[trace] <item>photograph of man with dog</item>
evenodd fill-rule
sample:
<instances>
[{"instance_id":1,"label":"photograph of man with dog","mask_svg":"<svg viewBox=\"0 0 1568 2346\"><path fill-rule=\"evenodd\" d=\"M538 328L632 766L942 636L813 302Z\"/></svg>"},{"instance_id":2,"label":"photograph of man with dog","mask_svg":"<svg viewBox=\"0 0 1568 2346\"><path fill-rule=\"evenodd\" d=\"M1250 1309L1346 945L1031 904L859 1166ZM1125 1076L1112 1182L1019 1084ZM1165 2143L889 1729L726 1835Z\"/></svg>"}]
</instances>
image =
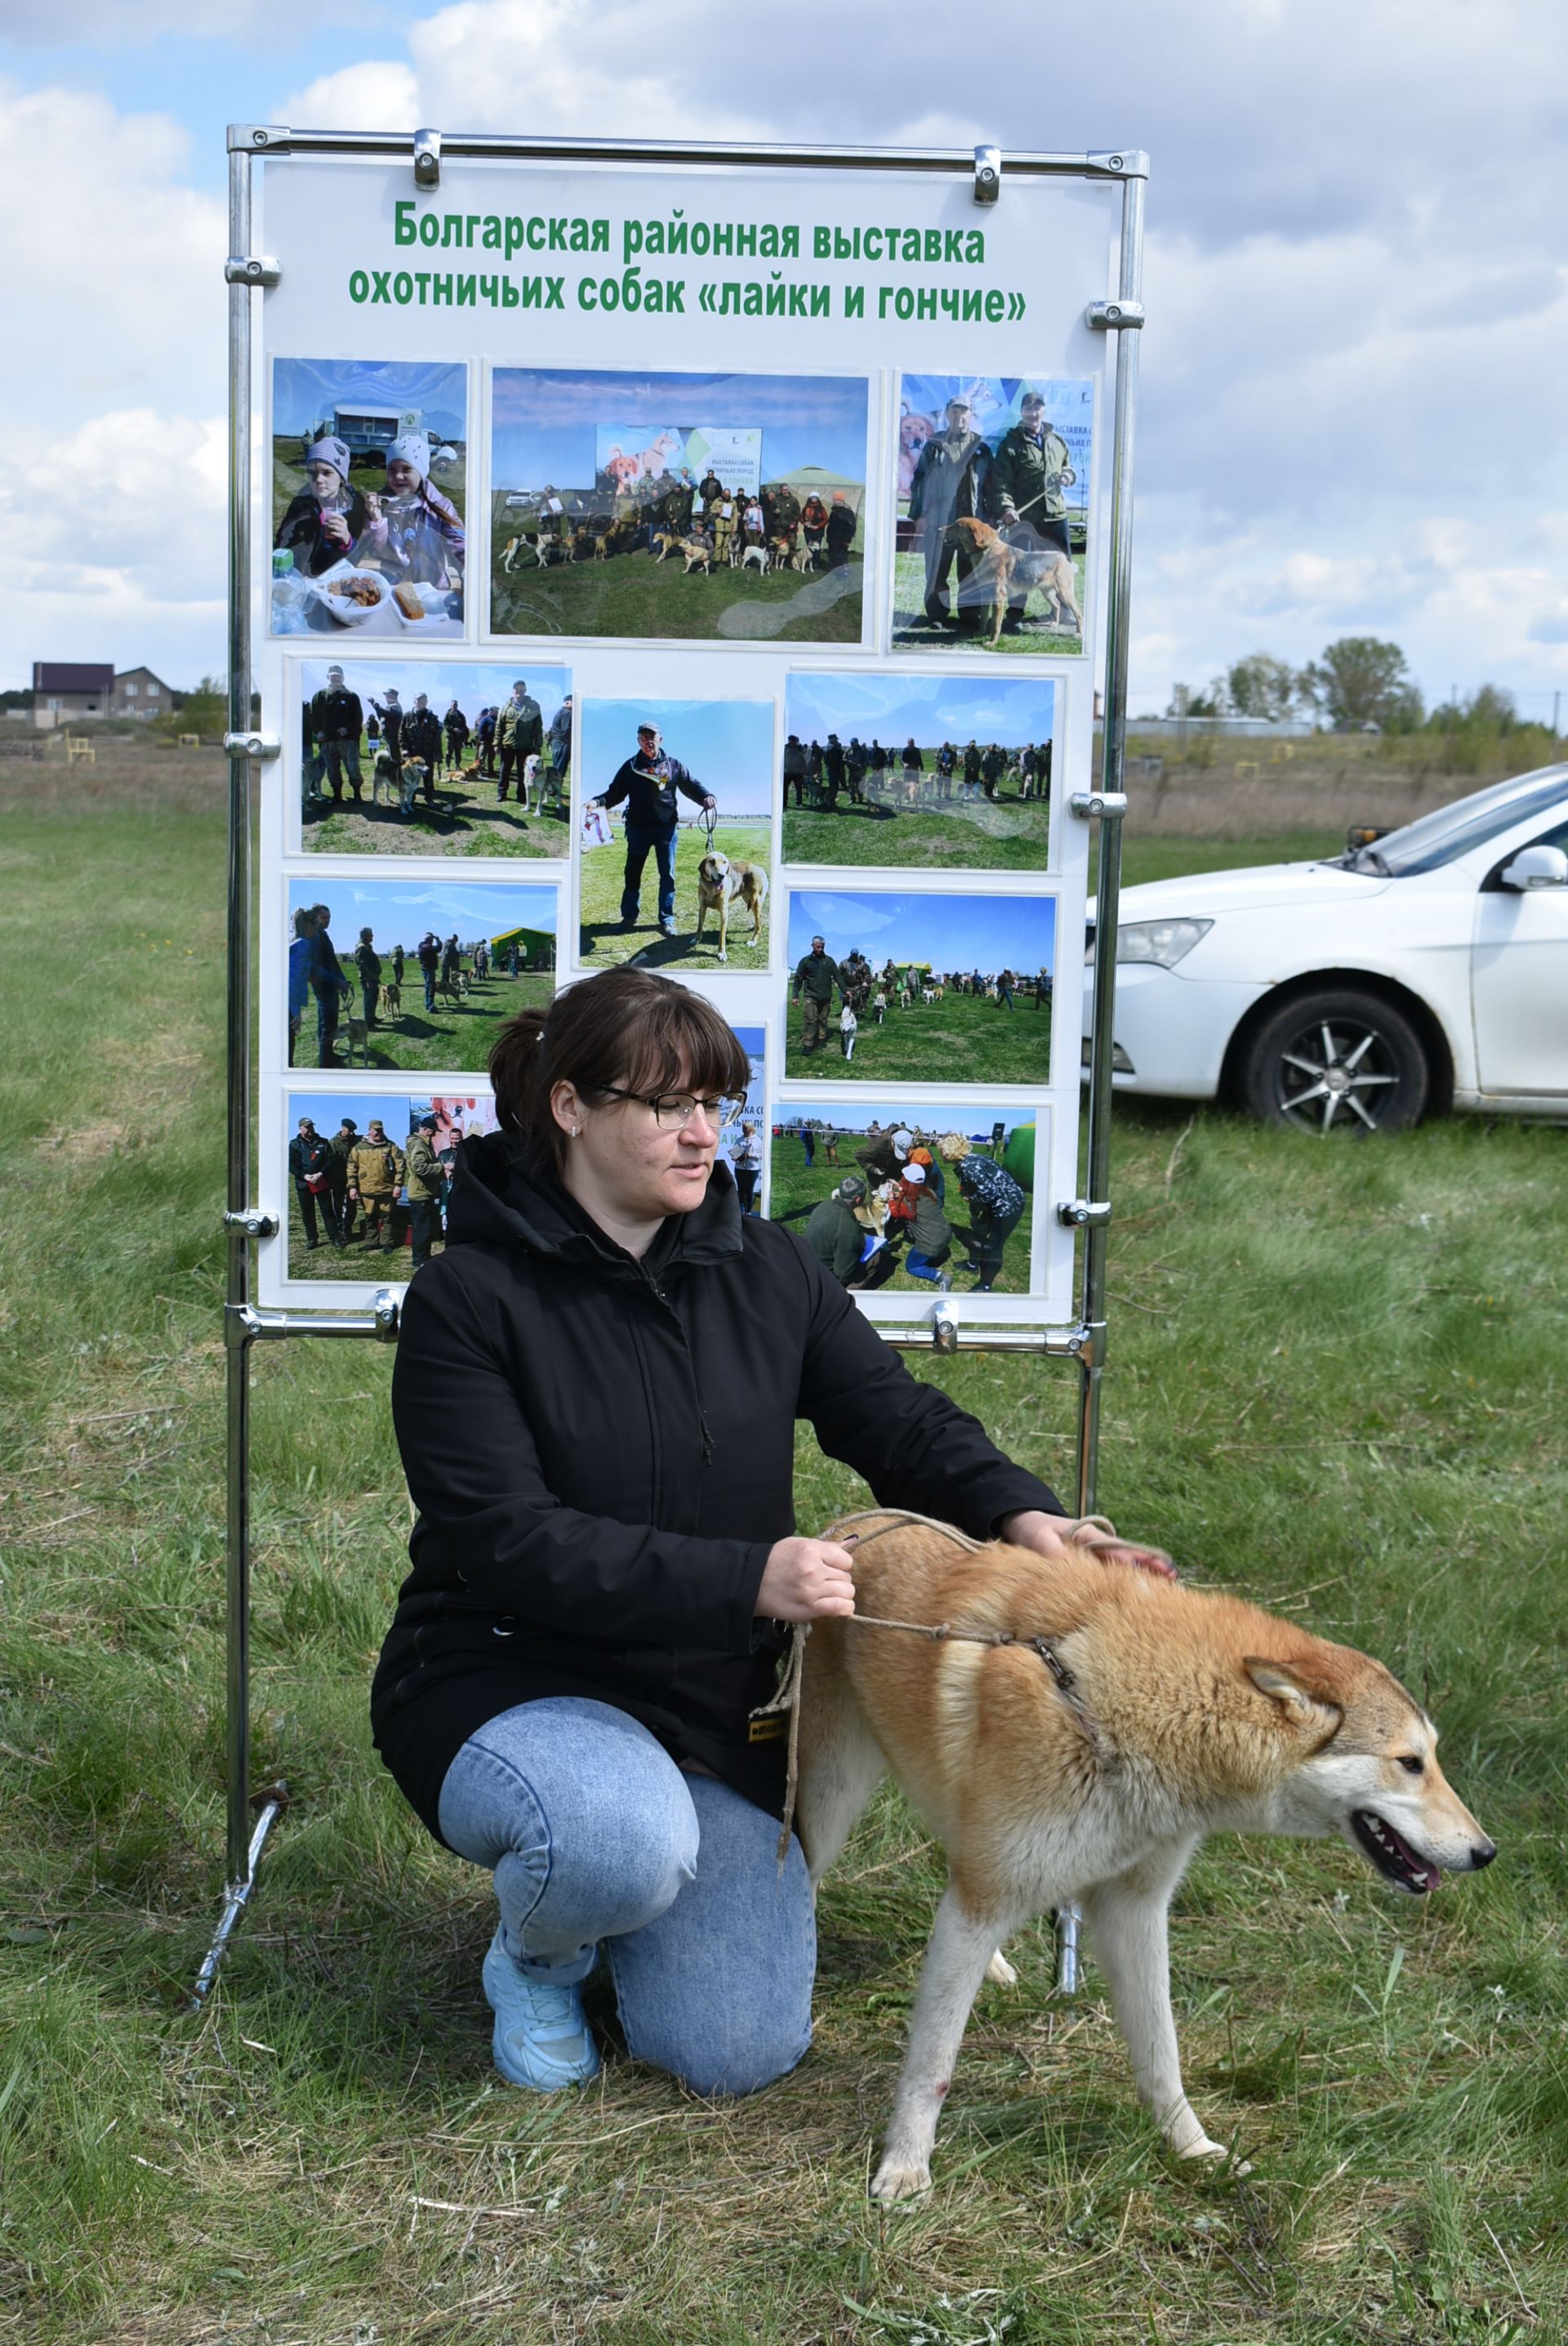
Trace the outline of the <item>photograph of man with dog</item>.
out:
<instances>
[{"instance_id":1,"label":"photograph of man with dog","mask_svg":"<svg viewBox=\"0 0 1568 2346\"><path fill-rule=\"evenodd\" d=\"M1034 1181L1036 1112L973 1097L914 1106L893 1096L775 1104L769 1129L769 1218L794 1225L830 1272L852 1290L1029 1292L1032 1252L1030 1204Z\"/></svg>"},{"instance_id":2,"label":"photograph of man with dog","mask_svg":"<svg viewBox=\"0 0 1568 2346\"><path fill-rule=\"evenodd\" d=\"M892 642L895 648L963 648L1037 654L1081 653L1084 648L1088 497L1093 448L1094 385L1086 380L906 376L901 380Z\"/></svg>"},{"instance_id":3,"label":"photograph of man with dog","mask_svg":"<svg viewBox=\"0 0 1568 2346\"><path fill-rule=\"evenodd\" d=\"M337 854L440 855L567 859L571 841L572 672L531 659L502 666L424 661L310 660L300 664L300 846L304 852Z\"/></svg>"},{"instance_id":4,"label":"photograph of man with dog","mask_svg":"<svg viewBox=\"0 0 1568 2346\"><path fill-rule=\"evenodd\" d=\"M270 628L273 635L419 639L461 638L464 631L467 371L463 365L279 359L272 362Z\"/></svg>"},{"instance_id":5,"label":"photograph of man with dog","mask_svg":"<svg viewBox=\"0 0 1568 2346\"><path fill-rule=\"evenodd\" d=\"M769 956L774 704L766 700L588 700L583 709L581 754L586 824L580 862L579 948L598 966L628 960L647 968L766 971Z\"/></svg>"},{"instance_id":6,"label":"photograph of man with dog","mask_svg":"<svg viewBox=\"0 0 1568 2346\"><path fill-rule=\"evenodd\" d=\"M736 1184L742 1215L761 1215L767 1211L768 1164L766 1148L767 1121L766 1028L760 1026L737 1025L734 1030L748 1056L748 1074L745 1106L740 1116L723 1134L722 1147Z\"/></svg>"},{"instance_id":7,"label":"photograph of man with dog","mask_svg":"<svg viewBox=\"0 0 1568 2346\"><path fill-rule=\"evenodd\" d=\"M482 1070L504 1023L523 1008L549 1001L555 987L559 895L556 885L490 881L456 883L421 878L313 876L289 882L289 1065L383 1070Z\"/></svg>"},{"instance_id":8,"label":"photograph of man with dog","mask_svg":"<svg viewBox=\"0 0 1568 2346\"><path fill-rule=\"evenodd\" d=\"M793 672L787 680L782 780L784 862L840 867L880 865L989 870L1044 869L1049 860L1055 685L1046 678L837 672Z\"/></svg>"},{"instance_id":9,"label":"photograph of man with dog","mask_svg":"<svg viewBox=\"0 0 1568 2346\"><path fill-rule=\"evenodd\" d=\"M1056 903L1052 896L792 890L788 892L789 1005L785 1071L790 1076L909 1083L1050 1084Z\"/></svg>"},{"instance_id":10,"label":"photograph of man with dog","mask_svg":"<svg viewBox=\"0 0 1568 2346\"><path fill-rule=\"evenodd\" d=\"M497 368L493 375L491 633L857 643L861 640L869 387L864 378L622 372Z\"/></svg>"},{"instance_id":11,"label":"photograph of man with dog","mask_svg":"<svg viewBox=\"0 0 1568 2346\"><path fill-rule=\"evenodd\" d=\"M487 1092L460 1096L358 1092L291 1092L287 1102L289 1190L288 1275L292 1279L331 1280L363 1279L378 1284L407 1278L442 1248L448 1188L457 1145L465 1136L495 1130L494 1101Z\"/></svg>"}]
</instances>

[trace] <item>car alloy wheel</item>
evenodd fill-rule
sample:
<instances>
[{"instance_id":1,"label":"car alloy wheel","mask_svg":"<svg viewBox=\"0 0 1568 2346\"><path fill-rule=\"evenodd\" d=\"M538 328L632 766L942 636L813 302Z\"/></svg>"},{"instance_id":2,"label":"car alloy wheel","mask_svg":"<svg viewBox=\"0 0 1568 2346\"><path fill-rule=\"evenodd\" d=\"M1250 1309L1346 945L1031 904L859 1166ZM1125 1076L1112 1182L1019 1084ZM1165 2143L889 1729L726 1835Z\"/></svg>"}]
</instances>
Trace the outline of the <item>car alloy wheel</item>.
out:
<instances>
[{"instance_id":1,"label":"car alloy wheel","mask_svg":"<svg viewBox=\"0 0 1568 2346\"><path fill-rule=\"evenodd\" d=\"M1400 1009L1369 993L1327 991L1296 997L1263 1024L1253 1042L1247 1059L1246 1086L1248 1104L1260 1117L1323 1137L1340 1135L1357 1137L1403 1128L1419 1121L1427 1103L1431 1076L1420 1036Z\"/></svg>"}]
</instances>

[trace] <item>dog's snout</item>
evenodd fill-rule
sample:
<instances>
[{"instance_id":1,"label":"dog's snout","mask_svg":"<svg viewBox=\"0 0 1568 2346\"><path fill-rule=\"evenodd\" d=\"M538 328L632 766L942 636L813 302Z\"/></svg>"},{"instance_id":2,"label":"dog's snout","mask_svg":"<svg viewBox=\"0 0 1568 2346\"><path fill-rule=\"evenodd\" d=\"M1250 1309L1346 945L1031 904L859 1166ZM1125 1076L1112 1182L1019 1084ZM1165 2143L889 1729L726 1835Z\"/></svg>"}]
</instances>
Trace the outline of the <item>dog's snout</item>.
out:
<instances>
[{"instance_id":1,"label":"dog's snout","mask_svg":"<svg viewBox=\"0 0 1568 2346\"><path fill-rule=\"evenodd\" d=\"M1481 1870L1491 1864L1498 1853L1497 1844L1489 1839L1471 1844L1470 1853L1471 1870Z\"/></svg>"}]
</instances>

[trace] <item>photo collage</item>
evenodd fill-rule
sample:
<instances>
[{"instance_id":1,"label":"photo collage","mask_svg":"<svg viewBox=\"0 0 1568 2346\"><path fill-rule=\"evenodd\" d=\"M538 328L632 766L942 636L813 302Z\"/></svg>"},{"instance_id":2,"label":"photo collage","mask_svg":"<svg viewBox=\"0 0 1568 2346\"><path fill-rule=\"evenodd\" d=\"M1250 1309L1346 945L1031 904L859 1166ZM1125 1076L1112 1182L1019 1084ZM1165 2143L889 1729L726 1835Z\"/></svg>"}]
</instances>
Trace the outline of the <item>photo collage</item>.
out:
<instances>
[{"instance_id":1,"label":"photo collage","mask_svg":"<svg viewBox=\"0 0 1568 2346\"><path fill-rule=\"evenodd\" d=\"M753 1081L720 1142L744 1210L789 1223L853 1290L1026 1298L1038 1288L1035 1148L1056 1087L1077 1084L1077 1035L1054 1038L1064 708L1084 661L1095 385L1051 378L714 375L274 358L267 627L281 659L286 712L279 884L262 970L287 1129L286 1282L395 1283L441 1250L458 1150L495 1128L485 1068L507 1021L595 972L629 964L697 986L745 1043Z\"/></svg>"}]
</instances>

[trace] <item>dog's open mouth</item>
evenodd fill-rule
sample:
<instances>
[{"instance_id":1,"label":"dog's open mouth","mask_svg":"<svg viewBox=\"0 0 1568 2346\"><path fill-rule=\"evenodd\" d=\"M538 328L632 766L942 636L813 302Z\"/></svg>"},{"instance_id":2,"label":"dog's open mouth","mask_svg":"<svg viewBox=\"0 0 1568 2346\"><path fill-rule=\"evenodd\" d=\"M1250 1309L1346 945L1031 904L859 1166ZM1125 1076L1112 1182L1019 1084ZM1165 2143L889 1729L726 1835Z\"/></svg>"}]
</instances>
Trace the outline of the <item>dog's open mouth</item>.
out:
<instances>
[{"instance_id":1,"label":"dog's open mouth","mask_svg":"<svg viewBox=\"0 0 1568 2346\"><path fill-rule=\"evenodd\" d=\"M1440 1869L1420 1859L1390 1825L1370 1810L1353 1810L1350 1821L1359 1841L1383 1877L1412 1894L1423 1895L1438 1887L1441 1878Z\"/></svg>"}]
</instances>

